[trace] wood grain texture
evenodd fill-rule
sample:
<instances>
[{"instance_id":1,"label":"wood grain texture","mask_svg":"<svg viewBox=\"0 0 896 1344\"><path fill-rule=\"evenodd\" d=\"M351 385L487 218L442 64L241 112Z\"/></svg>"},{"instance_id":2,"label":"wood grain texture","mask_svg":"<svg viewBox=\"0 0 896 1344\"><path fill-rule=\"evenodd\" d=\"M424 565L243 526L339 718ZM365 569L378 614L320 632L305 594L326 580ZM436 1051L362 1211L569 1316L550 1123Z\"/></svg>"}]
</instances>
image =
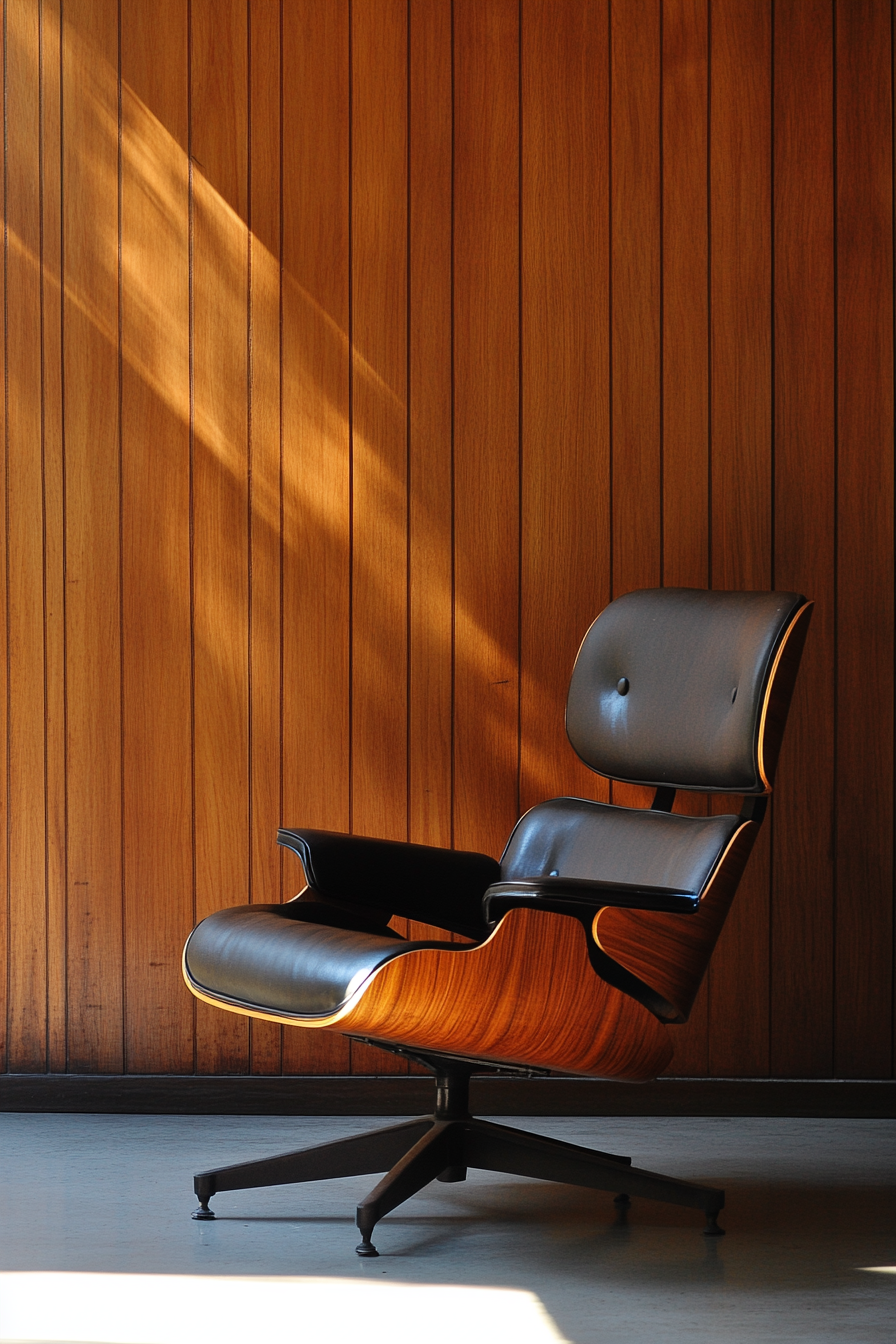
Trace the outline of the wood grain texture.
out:
<instances>
[{"instance_id":1,"label":"wood grain texture","mask_svg":"<svg viewBox=\"0 0 896 1344\"><path fill-rule=\"evenodd\" d=\"M407 839L407 452L407 0L354 0L351 11L352 69L351 217L352 263L352 828L357 834Z\"/></svg>"},{"instance_id":2,"label":"wood grain texture","mask_svg":"<svg viewBox=\"0 0 896 1344\"><path fill-rule=\"evenodd\" d=\"M249 885L248 486L248 233L244 222L248 213L248 41L246 0L194 0L191 6L192 298L192 535L195 895L196 919L244 897ZM200 1072L244 1072L248 1066L248 1035L244 1024L229 1024L225 1031L212 1015L197 1011L196 1058Z\"/></svg>"},{"instance_id":3,"label":"wood grain texture","mask_svg":"<svg viewBox=\"0 0 896 1344\"><path fill-rule=\"evenodd\" d=\"M409 11L409 220L408 393L410 408L409 491L409 687L408 836L411 841L449 847L452 836L453 487L452 350L452 41L450 0L411 0Z\"/></svg>"},{"instance_id":4,"label":"wood grain texture","mask_svg":"<svg viewBox=\"0 0 896 1344\"><path fill-rule=\"evenodd\" d=\"M710 200L711 228L711 528L711 578L713 588L765 589L771 586L772 459L771 450L771 11L769 3L735 3L712 8L710 50L711 72ZM728 1075L733 1068L763 1075L768 1069L769 883L769 832L763 830L710 970L710 1072ZM733 811L729 800L718 800L722 812Z\"/></svg>"},{"instance_id":5,"label":"wood grain texture","mask_svg":"<svg viewBox=\"0 0 896 1344\"><path fill-rule=\"evenodd\" d=\"M662 577L661 492L661 169L660 138L661 86L660 3L652 3L643 10L610 5L610 236L611 448L611 597L634 589L658 586ZM648 806L650 790L613 782L609 794L614 803L625 806Z\"/></svg>"},{"instance_id":6,"label":"wood grain texture","mask_svg":"<svg viewBox=\"0 0 896 1344\"><path fill-rule=\"evenodd\" d=\"M593 931L595 939L604 950L661 994L687 1020L758 834L758 826L745 822L734 836L712 877L695 914L678 916L654 912L604 908L595 918Z\"/></svg>"},{"instance_id":7,"label":"wood grain texture","mask_svg":"<svg viewBox=\"0 0 896 1344\"><path fill-rule=\"evenodd\" d=\"M121 1072L123 1064L121 609L121 473L119 423L118 15L115 0L66 0L63 33L63 172L65 447L66 703L69 1068L73 1071Z\"/></svg>"},{"instance_id":8,"label":"wood grain texture","mask_svg":"<svg viewBox=\"0 0 896 1344\"><path fill-rule=\"evenodd\" d=\"M351 1051L336 1033L290 1032L255 1022L248 1034L209 1009L199 1033L176 967L197 894L201 906L295 895L302 869L274 845L277 824L373 831L499 852L522 806L554 793L604 794L568 751L562 726L567 668L588 623L612 591L646 583L798 589L817 601L773 805L687 1027L675 1028L678 1072L891 1074L892 844L893 42L886 0L655 0L639 9L605 0L226 0L193 0L193 70L187 66L189 0L6 0L4 345L5 423L0 709L7 735L0 862L7 890L0 928L0 1017L21 1067L137 1072L213 1068L348 1072ZM190 463L190 264L194 263L194 475ZM619 786L614 801L644 804L648 794Z\"/></svg>"},{"instance_id":9,"label":"wood grain texture","mask_svg":"<svg viewBox=\"0 0 896 1344\"><path fill-rule=\"evenodd\" d=\"M128 1069L179 1072L193 1067L194 1012L177 991L178 945L194 915L193 880L191 694L190 329L188 164L182 147L187 135L187 3L159 7L150 0L129 5L122 32L122 561L124 778L125 1044ZM168 57L163 78L151 54L160 35Z\"/></svg>"},{"instance_id":10,"label":"wood grain texture","mask_svg":"<svg viewBox=\"0 0 896 1344\"><path fill-rule=\"evenodd\" d=\"M707 190L709 142L709 0L665 0L661 14L662 114L662 572L664 585L704 588L709 585L710 483L709 438L709 203ZM671 1068L689 1076L705 1075L708 1065L708 991L704 979L686 1024L674 1028L675 1055ZM679 791L674 806L675 812L698 815L704 808L704 799Z\"/></svg>"},{"instance_id":11,"label":"wood grain texture","mask_svg":"<svg viewBox=\"0 0 896 1344\"><path fill-rule=\"evenodd\" d=\"M521 740L521 811L554 794L608 798L608 785L578 761L565 738L564 715L570 674L583 634L610 597L610 527L609 342L606 327L593 316L607 311L609 295L608 240L609 226L609 98L606 8L589 0L565 6L561 13L546 0L523 8L522 49L522 319ZM564 87L565 99L554 98L556 88Z\"/></svg>"},{"instance_id":12,"label":"wood grain texture","mask_svg":"<svg viewBox=\"0 0 896 1344\"><path fill-rule=\"evenodd\" d=\"M350 529L349 389L349 37L347 0L305 0L282 10L284 87L283 104L282 444L283 746L282 823L348 831L350 822L349 747ZM284 1039L284 1072L348 1072L348 1045L340 1040L314 1042L294 1036ZM298 866L286 859L286 890L292 895L303 886Z\"/></svg>"},{"instance_id":13,"label":"wood grain texture","mask_svg":"<svg viewBox=\"0 0 896 1344\"><path fill-rule=\"evenodd\" d=\"M708 0L665 0L662 11L662 142L662 473L663 583L668 586L707 587L709 580L709 334L708 107Z\"/></svg>"},{"instance_id":14,"label":"wood grain texture","mask_svg":"<svg viewBox=\"0 0 896 1344\"><path fill-rule=\"evenodd\" d=\"M541 911L518 909L508 912L486 943L469 948L446 944L445 949L414 949L381 966L340 1013L301 1024L307 1028L335 1028L398 1043L498 1062L525 1064L579 1074L642 1081L652 1078L667 1065L672 1053L667 1030L651 1013L595 976L588 959L585 931L576 919ZM193 993L211 1003L216 1001L186 981ZM241 1016L246 1012L221 1002L219 1006Z\"/></svg>"},{"instance_id":15,"label":"wood grain texture","mask_svg":"<svg viewBox=\"0 0 896 1344\"><path fill-rule=\"evenodd\" d=\"M0 725L4 743L3 767L0 771L0 814L4 819L0 832L0 958L0 1003L0 1069L8 1069L9 906L8 821L10 797L8 784L9 768L8 725L9 707L8 684L8 619L4 610L4 618L0 623ZM4 217L3 262L0 272L0 301L2 305L3 321L0 333L0 352L3 362L3 450L0 471L3 493L3 507L0 511L0 578L5 604L7 600L7 504L9 389L7 350L7 332L9 320L6 279L9 265L8 196L8 179L6 167L7 120L6 101L8 87L8 71L6 57L6 25L0 23L0 56L2 60L4 99L3 124L4 133L0 145L0 166L3 172L3 203Z\"/></svg>"},{"instance_id":16,"label":"wood grain texture","mask_svg":"<svg viewBox=\"0 0 896 1344\"><path fill-rule=\"evenodd\" d=\"M41 289L42 323L42 415L43 427L45 696L47 944L47 1069L65 1071L67 1059L65 821L66 776L65 767L65 631L64 518L62 264L61 96L60 71L61 45L60 0L45 0L41 7L41 111L42 255Z\"/></svg>"},{"instance_id":17,"label":"wood grain texture","mask_svg":"<svg viewBox=\"0 0 896 1344\"><path fill-rule=\"evenodd\" d=\"M355 833L404 840L408 834L408 156L408 8L406 0L353 0L351 11L351 156L352 206L351 210L352 590L351 740L352 744L352 829ZM352 1073L407 1073L407 1062L353 1041L351 1049ZM406 934L407 921L401 921L398 931Z\"/></svg>"},{"instance_id":18,"label":"wood grain texture","mask_svg":"<svg viewBox=\"0 0 896 1344\"><path fill-rule=\"evenodd\" d=\"M642 8L612 5L610 32L611 273L612 485L612 597L634 589L658 586L661 578L660 355L661 317L660 264L661 260L660 79L660 4L654 2Z\"/></svg>"},{"instance_id":19,"label":"wood grain texture","mask_svg":"<svg viewBox=\"0 0 896 1344\"><path fill-rule=\"evenodd\" d=\"M249 520L249 714L250 790L249 835L250 851L249 900L268 904L282 899L282 855L275 836L281 820L281 643L282 639L280 518L281 444L280 397L280 265L281 108L282 86L279 10L262 0L251 0L249 14L249 307L250 345L248 437L250 507ZM279 1073L282 1065L282 1034L278 1025L250 1024L250 1065L252 1073Z\"/></svg>"},{"instance_id":20,"label":"wood grain texture","mask_svg":"<svg viewBox=\"0 0 896 1344\"><path fill-rule=\"evenodd\" d=\"M811 5L782 7L775 11L774 163L775 337L775 480L774 576L776 587L805 592L815 601L811 632L796 689L774 808L771 931L771 1071L788 1077L810 1072L825 1077L832 1069L833 877L828 836L819 827L832 814L834 779L834 613L835 459L833 6L828 0ZM806 922L800 891L812 890L816 917ZM800 957L778 953L800 943Z\"/></svg>"},{"instance_id":21,"label":"wood grain texture","mask_svg":"<svg viewBox=\"0 0 896 1344\"><path fill-rule=\"evenodd\" d=\"M518 5L513 0L454 0L455 177L454 242L455 419L455 699L454 703L455 839L456 847L498 854L518 814L519 466L519 61Z\"/></svg>"},{"instance_id":22,"label":"wood grain texture","mask_svg":"<svg viewBox=\"0 0 896 1344\"><path fill-rule=\"evenodd\" d=\"M18 6L6 24L7 161L6 168L8 247L6 267L6 301L15 336L7 351L8 400L6 525L8 676L8 787L15 804L6 815L8 854L9 912L8 1067L30 1072L46 1068L47 994L46 936L46 856L45 661L43 555L44 537L42 379L40 80L40 37L38 8Z\"/></svg>"},{"instance_id":23,"label":"wood grain texture","mask_svg":"<svg viewBox=\"0 0 896 1344\"><path fill-rule=\"evenodd\" d=\"M873 0L838 5L836 14L838 350L837 403L838 527L837 534L837 784L835 798L836 912L834 1068L844 1076L872 1076L892 1068L892 1022L880 1005L891 1002L893 975L892 940L893 916L893 454L871 451L871 445L893 443L893 260L891 7Z\"/></svg>"},{"instance_id":24,"label":"wood grain texture","mask_svg":"<svg viewBox=\"0 0 896 1344\"><path fill-rule=\"evenodd\" d=\"M407 835L412 842L451 846L452 837L452 755L453 617L452 217L453 194L452 9L450 0L410 0L408 7L408 170L407 189L408 229L408 502L408 673ZM422 940L436 936L427 925L408 921L408 937Z\"/></svg>"},{"instance_id":25,"label":"wood grain texture","mask_svg":"<svg viewBox=\"0 0 896 1344\"><path fill-rule=\"evenodd\" d=\"M768 588L771 581L771 112L771 11L767 0L734 0L712 10L711 141L710 153L712 380L712 586L716 588Z\"/></svg>"}]
</instances>

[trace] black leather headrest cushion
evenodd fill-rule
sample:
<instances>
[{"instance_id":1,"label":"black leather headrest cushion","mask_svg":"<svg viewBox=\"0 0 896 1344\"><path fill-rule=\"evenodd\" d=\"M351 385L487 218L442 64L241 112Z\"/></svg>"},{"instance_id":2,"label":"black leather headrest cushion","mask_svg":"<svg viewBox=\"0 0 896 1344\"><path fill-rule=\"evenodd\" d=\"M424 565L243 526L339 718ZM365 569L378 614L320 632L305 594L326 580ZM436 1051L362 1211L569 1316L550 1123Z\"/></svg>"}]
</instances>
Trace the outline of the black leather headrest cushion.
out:
<instances>
[{"instance_id":1,"label":"black leather headrest cushion","mask_svg":"<svg viewBox=\"0 0 896 1344\"><path fill-rule=\"evenodd\" d=\"M759 733L768 680L781 639L806 599L792 592L718 592L690 589L655 589L632 592L611 603L590 627L579 652L571 680L566 719L568 737L579 756L594 770L619 781L713 792L762 793L768 790L759 762Z\"/></svg>"}]
</instances>

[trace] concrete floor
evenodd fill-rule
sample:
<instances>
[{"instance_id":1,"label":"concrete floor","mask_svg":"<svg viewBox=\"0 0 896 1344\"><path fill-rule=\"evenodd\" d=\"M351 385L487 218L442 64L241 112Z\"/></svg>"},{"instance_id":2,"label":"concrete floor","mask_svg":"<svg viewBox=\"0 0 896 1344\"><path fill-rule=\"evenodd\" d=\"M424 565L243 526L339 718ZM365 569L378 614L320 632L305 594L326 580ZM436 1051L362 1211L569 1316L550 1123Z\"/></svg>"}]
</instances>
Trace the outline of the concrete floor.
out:
<instances>
[{"instance_id":1,"label":"concrete floor","mask_svg":"<svg viewBox=\"0 0 896 1344\"><path fill-rule=\"evenodd\" d=\"M375 1237L381 1258L362 1261L355 1256L354 1205L377 1181L368 1177L218 1195L215 1223L192 1222L192 1172L394 1123L371 1119L46 1115L0 1115L0 1340L85 1340L129 1344L180 1344L189 1340L312 1341L316 1344L484 1341L601 1343L622 1337L634 1344L790 1342L896 1344L896 1122L866 1120L544 1119L506 1121L574 1142L630 1154L635 1164L725 1188L724 1239L705 1239L697 1212L634 1200L627 1227L615 1227L611 1195L475 1171L463 1185L434 1184L381 1222Z\"/></svg>"}]
</instances>

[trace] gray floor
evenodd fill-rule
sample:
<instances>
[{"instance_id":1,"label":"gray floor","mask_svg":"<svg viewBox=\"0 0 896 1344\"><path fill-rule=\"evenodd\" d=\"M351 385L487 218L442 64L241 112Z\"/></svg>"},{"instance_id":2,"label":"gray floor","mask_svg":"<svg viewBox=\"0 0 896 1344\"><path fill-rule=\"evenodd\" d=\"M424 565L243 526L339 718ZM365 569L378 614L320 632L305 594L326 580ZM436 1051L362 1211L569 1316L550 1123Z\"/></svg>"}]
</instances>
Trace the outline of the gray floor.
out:
<instances>
[{"instance_id":1,"label":"gray floor","mask_svg":"<svg viewBox=\"0 0 896 1344\"><path fill-rule=\"evenodd\" d=\"M571 1119L509 1120L557 1137L631 1155L636 1164L726 1188L725 1238L703 1239L701 1214L635 1200L626 1228L614 1226L611 1196L473 1171L465 1184L431 1186L378 1225L379 1260L355 1257L354 1205L376 1182L368 1177L222 1195L213 1200L217 1222L192 1222L192 1172L394 1122L366 1119L0 1115L2 1214L0 1221L0 1339L90 1339L175 1344L182 1338L244 1339L251 1319L265 1340L359 1341L477 1341L485 1339L652 1342L784 1341L896 1343L896 1271L896 1217L896 1122L871 1120ZM126 1304L114 1309L105 1274L119 1276ZM212 1294L183 1276L223 1276ZM94 1326L86 1304L106 1304ZM274 1299L286 1305L274 1322Z\"/></svg>"}]
</instances>

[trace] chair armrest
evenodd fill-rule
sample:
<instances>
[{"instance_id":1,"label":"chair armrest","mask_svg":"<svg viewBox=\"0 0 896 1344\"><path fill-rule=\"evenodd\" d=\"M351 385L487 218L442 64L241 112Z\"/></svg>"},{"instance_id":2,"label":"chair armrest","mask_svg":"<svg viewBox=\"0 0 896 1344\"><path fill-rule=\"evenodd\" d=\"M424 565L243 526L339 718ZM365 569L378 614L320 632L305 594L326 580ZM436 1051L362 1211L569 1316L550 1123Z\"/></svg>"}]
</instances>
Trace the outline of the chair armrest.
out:
<instances>
[{"instance_id":1,"label":"chair armrest","mask_svg":"<svg viewBox=\"0 0 896 1344\"><path fill-rule=\"evenodd\" d=\"M699 908L699 894L676 888L611 882L558 876L492 883L483 897L483 908L487 921L492 924L509 909L521 906L565 907L567 911L594 911L607 906L674 913L692 913Z\"/></svg>"},{"instance_id":2,"label":"chair armrest","mask_svg":"<svg viewBox=\"0 0 896 1344\"><path fill-rule=\"evenodd\" d=\"M501 875L499 862L485 854L317 830L280 828L277 843L294 851L302 861L309 887L325 899L380 909L476 938L489 932L482 914L482 899L487 887Z\"/></svg>"}]
</instances>

